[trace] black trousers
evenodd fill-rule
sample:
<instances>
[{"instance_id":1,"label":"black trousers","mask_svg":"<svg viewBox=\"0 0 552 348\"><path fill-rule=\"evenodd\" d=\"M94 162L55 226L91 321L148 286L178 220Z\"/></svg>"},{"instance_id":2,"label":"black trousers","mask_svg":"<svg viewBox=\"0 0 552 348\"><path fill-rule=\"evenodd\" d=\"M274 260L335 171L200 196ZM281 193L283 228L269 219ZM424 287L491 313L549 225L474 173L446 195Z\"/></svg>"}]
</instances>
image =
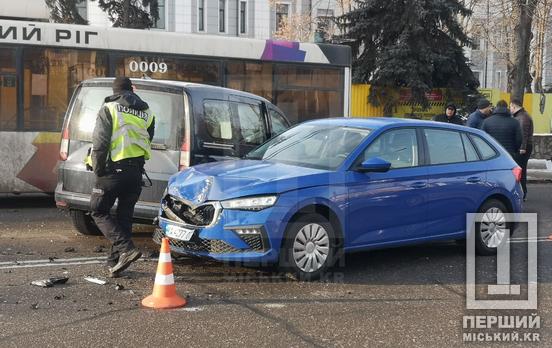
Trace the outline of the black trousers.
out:
<instances>
[{"instance_id":1,"label":"black trousers","mask_svg":"<svg viewBox=\"0 0 552 348\"><path fill-rule=\"evenodd\" d=\"M527 194L527 170L528 160L529 160L532 153L532 148L534 147L530 144L528 144L526 149L526 153L522 155L523 154L518 154L516 157L516 161L518 164L522 169L521 185L523 189L524 193L524 199Z\"/></svg>"},{"instance_id":2,"label":"black trousers","mask_svg":"<svg viewBox=\"0 0 552 348\"><path fill-rule=\"evenodd\" d=\"M108 262L112 263L116 263L119 258L119 254L133 249L134 245L131 238L132 232L132 219L135 205L139 198L141 192L142 174L142 166L118 166L113 169L111 174L96 178L96 182L91 197L91 215L98 227L104 235L112 244ZM110 211L114 204L116 199L118 203L115 217L110 215Z\"/></svg>"}]
</instances>

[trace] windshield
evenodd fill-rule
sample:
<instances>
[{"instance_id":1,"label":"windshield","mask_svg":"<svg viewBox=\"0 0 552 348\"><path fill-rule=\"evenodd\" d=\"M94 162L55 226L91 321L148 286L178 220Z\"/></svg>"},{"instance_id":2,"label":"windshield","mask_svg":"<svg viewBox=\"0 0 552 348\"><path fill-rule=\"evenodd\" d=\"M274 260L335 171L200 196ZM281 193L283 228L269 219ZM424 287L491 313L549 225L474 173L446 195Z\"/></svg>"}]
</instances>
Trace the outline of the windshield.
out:
<instances>
[{"instance_id":1,"label":"windshield","mask_svg":"<svg viewBox=\"0 0 552 348\"><path fill-rule=\"evenodd\" d=\"M262 145L249 153L246 157L248 159L257 159L328 170L334 170L338 168L348 156L368 135L371 131L370 129L347 127L345 126L304 124L295 127L285 132Z\"/></svg>"},{"instance_id":2,"label":"windshield","mask_svg":"<svg viewBox=\"0 0 552 348\"><path fill-rule=\"evenodd\" d=\"M181 94L171 93L163 91L139 89L135 93L149 105L150 109L155 116L155 134L152 142L170 147L176 146L177 138L178 116L184 114L183 109L183 98ZM82 87L79 92L76 98L71 112L70 123L70 136L72 140L92 141L92 135L98 113L106 97L113 94L111 87L101 87Z\"/></svg>"}]
</instances>

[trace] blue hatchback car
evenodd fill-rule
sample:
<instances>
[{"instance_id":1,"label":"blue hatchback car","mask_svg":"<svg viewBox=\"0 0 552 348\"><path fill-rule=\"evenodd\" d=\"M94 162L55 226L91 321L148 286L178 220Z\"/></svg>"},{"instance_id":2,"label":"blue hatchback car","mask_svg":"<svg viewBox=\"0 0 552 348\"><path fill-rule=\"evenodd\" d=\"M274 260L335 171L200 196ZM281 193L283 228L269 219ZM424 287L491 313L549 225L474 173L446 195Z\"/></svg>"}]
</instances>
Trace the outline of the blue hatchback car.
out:
<instances>
[{"instance_id":1,"label":"blue hatchback car","mask_svg":"<svg viewBox=\"0 0 552 348\"><path fill-rule=\"evenodd\" d=\"M439 240L466 238L466 213L483 213L482 222L476 226L476 248L479 254L493 254L504 239L506 231L514 229L506 222L504 213L520 213L523 194L519 183L521 170L507 152L491 137L479 130L444 123L387 118L353 119L342 118L311 121L296 126L263 144L248 154L245 159L197 165L172 176L161 204L158 227L153 238L159 243L161 237L168 237L173 251L213 258L217 260L259 264L275 264L297 274L301 279L315 279L330 267L343 252L395 246Z\"/></svg>"}]
</instances>

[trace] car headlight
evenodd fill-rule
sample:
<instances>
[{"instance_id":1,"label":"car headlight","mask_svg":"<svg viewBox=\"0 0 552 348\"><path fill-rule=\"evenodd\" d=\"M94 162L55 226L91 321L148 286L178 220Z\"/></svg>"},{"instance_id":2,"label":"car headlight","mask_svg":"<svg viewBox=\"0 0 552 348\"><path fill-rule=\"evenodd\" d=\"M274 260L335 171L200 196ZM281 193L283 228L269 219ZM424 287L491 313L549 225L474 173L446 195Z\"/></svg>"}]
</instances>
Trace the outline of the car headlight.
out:
<instances>
[{"instance_id":1,"label":"car headlight","mask_svg":"<svg viewBox=\"0 0 552 348\"><path fill-rule=\"evenodd\" d=\"M220 202L224 209L247 210L259 211L274 205L277 199L276 194L271 196L261 196L245 198L234 199Z\"/></svg>"}]
</instances>

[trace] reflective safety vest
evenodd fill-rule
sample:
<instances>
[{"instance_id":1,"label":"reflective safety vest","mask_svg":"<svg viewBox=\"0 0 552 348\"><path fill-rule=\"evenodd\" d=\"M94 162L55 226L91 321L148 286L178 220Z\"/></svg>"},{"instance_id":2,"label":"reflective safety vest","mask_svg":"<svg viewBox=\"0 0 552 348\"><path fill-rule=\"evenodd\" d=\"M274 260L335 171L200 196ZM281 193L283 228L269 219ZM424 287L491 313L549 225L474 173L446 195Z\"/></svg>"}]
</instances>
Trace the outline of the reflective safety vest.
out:
<instances>
[{"instance_id":1,"label":"reflective safety vest","mask_svg":"<svg viewBox=\"0 0 552 348\"><path fill-rule=\"evenodd\" d=\"M116 162L127 158L144 157L147 161L151 156L151 148L148 130L154 119L154 115L148 110L137 110L127 107L115 102L110 102L105 104L111 114L112 120L112 133L110 145L110 157L111 161ZM92 161L91 156L89 153L84 162L92 167Z\"/></svg>"},{"instance_id":2,"label":"reflective safety vest","mask_svg":"<svg viewBox=\"0 0 552 348\"><path fill-rule=\"evenodd\" d=\"M111 157L111 161L116 162L124 159L144 156L147 161L151 156L151 148L149 136L147 130L151 125L154 119L154 115L148 110L137 110L127 107L115 102L110 102L105 104L109 111L112 117L112 131L110 153Z\"/></svg>"}]
</instances>

